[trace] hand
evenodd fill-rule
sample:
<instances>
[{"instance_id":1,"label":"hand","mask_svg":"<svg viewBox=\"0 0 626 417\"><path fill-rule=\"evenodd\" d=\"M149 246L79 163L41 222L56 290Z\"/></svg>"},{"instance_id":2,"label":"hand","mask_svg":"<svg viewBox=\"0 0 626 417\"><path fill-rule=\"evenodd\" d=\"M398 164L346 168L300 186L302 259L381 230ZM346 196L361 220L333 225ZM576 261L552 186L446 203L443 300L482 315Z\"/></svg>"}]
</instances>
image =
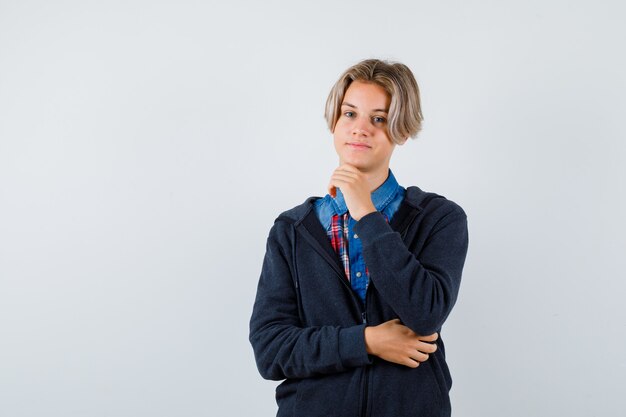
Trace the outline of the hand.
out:
<instances>
[{"instance_id":1,"label":"hand","mask_svg":"<svg viewBox=\"0 0 626 417\"><path fill-rule=\"evenodd\" d=\"M419 336L406 326L402 325L399 319L394 319L378 325L365 328L365 341L367 353L377 356L384 360L406 366L412 368L417 368L421 362L425 362L429 358L429 354L434 353L438 347L433 342L437 340L439 334L435 333L428 336Z\"/></svg>"},{"instance_id":2,"label":"hand","mask_svg":"<svg viewBox=\"0 0 626 417\"><path fill-rule=\"evenodd\" d=\"M349 212L352 218L358 221L365 215L375 211L376 209L371 199L371 192L363 174L355 167L349 164L343 164L336 169L333 173L328 188L328 192L333 198L336 197L336 187L340 188L343 195Z\"/></svg>"}]
</instances>

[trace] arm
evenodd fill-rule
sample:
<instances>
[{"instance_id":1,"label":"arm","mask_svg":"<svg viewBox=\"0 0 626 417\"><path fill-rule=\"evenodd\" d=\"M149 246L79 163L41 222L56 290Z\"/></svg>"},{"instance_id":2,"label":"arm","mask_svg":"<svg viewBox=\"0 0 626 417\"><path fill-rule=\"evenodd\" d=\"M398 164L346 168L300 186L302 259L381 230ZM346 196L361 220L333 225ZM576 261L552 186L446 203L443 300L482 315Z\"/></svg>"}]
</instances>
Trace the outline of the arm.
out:
<instances>
[{"instance_id":1,"label":"arm","mask_svg":"<svg viewBox=\"0 0 626 417\"><path fill-rule=\"evenodd\" d=\"M265 379L279 380L287 378L305 378L315 375L341 372L349 368L369 364L370 360L366 350L364 338L364 325L348 327L331 326L311 327L303 327L299 316L297 295L290 263L291 257L290 243L293 238L293 226L279 220L273 226L267 241L267 247L250 324L250 339L259 371Z\"/></svg>"},{"instance_id":2,"label":"arm","mask_svg":"<svg viewBox=\"0 0 626 417\"><path fill-rule=\"evenodd\" d=\"M468 239L466 215L461 208L452 202L434 210L447 210L433 226L418 255L411 252L404 243L400 235L389 226L380 212L369 213L361 218L355 225L355 231L362 240L364 258L370 273L370 278L383 299L391 306L403 323L414 332L421 335L429 335L438 331L448 316L456 301L460 284L462 270L468 248Z\"/></svg>"},{"instance_id":3,"label":"arm","mask_svg":"<svg viewBox=\"0 0 626 417\"><path fill-rule=\"evenodd\" d=\"M351 164L343 164L334 171L329 184L329 193L334 196L336 186L340 187L351 215L357 222L354 230L361 238L363 245L363 253L371 278L380 294L403 321L392 320L377 326L365 328L367 352L388 361L416 368L417 362L425 361L434 350L431 344L438 336L435 332L440 328L455 302L467 247L467 231L465 214L460 207L450 201L447 205L448 213L439 217L440 221L430 227L430 234L419 254L421 264L407 248L399 234L393 231L372 203L370 185L361 171ZM447 260L441 249L447 250L450 255ZM455 223L456 229L449 227L449 223ZM433 267L428 271L430 263Z\"/></svg>"}]
</instances>

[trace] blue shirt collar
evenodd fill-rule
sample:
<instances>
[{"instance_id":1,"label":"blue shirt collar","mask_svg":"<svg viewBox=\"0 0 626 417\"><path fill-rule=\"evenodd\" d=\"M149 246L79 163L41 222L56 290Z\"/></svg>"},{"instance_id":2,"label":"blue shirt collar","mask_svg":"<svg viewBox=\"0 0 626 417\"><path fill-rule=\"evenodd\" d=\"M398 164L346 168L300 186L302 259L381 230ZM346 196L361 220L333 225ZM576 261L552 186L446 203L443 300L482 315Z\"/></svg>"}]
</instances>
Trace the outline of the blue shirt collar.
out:
<instances>
[{"instance_id":1,"label":"blue shirt collar","mask_svg":"<svg viewBox=\"0 0 626 417\"><path fill-rule=\"evenodd\" d=\"M371 193L371 199L377 211L381 211L392 201L396 194L399 185L390 169L389 170L388 176L384 183ZM345 214L347 212L347 208L344 197L340 189L337 187L337 194L335 198L331 198L332 204L336 214L341 215Z\"/></svg>"}]
</instances>

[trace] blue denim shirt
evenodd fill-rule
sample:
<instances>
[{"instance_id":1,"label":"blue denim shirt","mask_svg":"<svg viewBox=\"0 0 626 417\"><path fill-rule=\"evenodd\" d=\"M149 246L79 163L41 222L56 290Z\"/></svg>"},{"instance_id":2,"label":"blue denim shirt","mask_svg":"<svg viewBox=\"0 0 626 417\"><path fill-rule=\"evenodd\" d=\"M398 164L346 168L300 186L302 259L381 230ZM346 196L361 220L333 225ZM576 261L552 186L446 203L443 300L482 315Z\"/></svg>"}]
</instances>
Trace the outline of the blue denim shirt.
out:
<instances>
[{"instance_id":1,"label":"blue denim shirt","mask_svg":"<svg viewBox=\"0 0 626 417\"><path fill-rule=\"evenodd\" d=\"M352 232L357 222L349 215L348 226L348 250L350 261L350 281L353 289L364 304L369 279L366 273L366 266L363 257L362 246L357 234ZM377 188L371 195L372 201L376 209L387 217L390 223L393 216L398 209L405 195L405 189L398 184L390 169L388 176L384 183ZM331 227L332 216L336 214L341 216L348 211L343 195L338 187L337 189L337 196L333 199L328 193L326 196L315 201L314 206L315 211L320 222L326 231L329 232Z\"/></svg>"}]
</instances>

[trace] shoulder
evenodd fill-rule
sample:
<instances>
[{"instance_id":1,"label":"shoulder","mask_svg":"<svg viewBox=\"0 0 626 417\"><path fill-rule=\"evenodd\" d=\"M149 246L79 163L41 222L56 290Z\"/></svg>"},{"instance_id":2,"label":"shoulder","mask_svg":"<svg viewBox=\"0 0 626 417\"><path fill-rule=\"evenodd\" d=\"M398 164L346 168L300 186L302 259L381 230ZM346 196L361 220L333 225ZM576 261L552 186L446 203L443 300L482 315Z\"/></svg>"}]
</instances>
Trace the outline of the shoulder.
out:
<instances>
[{"instance_id":1,"label":"shoulder","mask_svg":"<svg viewBox=\"0 0 626 417\"><path fill-rule=\"evenodd\" d=\"M296 224L302 221L312 210L316 210L316 206L319 206L324 203L325 199L317 196L313 196L308 198L302 203L280 213L275 220L275 223L279 222L283 222L291 224Z\"/></svg>"},{"instance_id":2,"label":"shoulder","mask_svg":"<svg viewBox=\"0 0 626 417\"><path fill-rule=\"evenodd\" d=\"M304 202L282 212L275 218L270 234L286 234L290 230L299 225L311 211L318 209L325 199L317 196L312 196L307 198Z\"/></svg>"},{"instance_id":3,"label":"shoulder","mask_svg":"<svg viewBox=\"0 0 626 417\"><path fill-rule=\"evenodd\" d=\"M288 247L295 237L295 229L306 217L311 211L315 210L315 204L322 198L314 196L308 198L302 203L280 213L275 219L268 236L268 242L271 244Z\"/></svg>"},{"instance_id":4,"label":"shoulder","mask_svg":"<svg viewBox=\"0 0 626 417\"><path fill-rule=\"evenodd\" d=\"M410 186L406 188L404 201L409 205L416 208L425 215L428 215L436 217L446 217L450 215L466 218L466 213L460 205L440 194L425 191L416 186Z\"/></svg>"}]
</instances>

